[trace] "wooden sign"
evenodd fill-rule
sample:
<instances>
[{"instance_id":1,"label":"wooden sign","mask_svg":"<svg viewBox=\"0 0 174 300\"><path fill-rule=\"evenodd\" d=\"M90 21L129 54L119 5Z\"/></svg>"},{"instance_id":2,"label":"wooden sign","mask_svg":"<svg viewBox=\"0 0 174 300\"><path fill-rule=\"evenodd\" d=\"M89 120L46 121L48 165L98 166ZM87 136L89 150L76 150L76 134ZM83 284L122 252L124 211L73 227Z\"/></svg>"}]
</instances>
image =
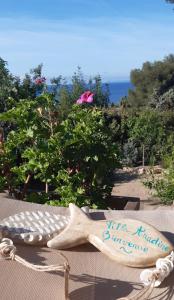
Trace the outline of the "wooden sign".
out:
<instances>
[{"instance_id":1,"label":"wooden sign","mask_svg":"<svg viewBox=\"0 0 174 300\"><path fill-rule=\"evenodd\" d=\"M77 207L73 204L69 204L71 216L70 221L67 226L62 232L47 243L48 247L59 249L66 249L88 242L92 244L102 252L112 259L120 263L133 267L143 267L155 265L157 259L167 256L174 248L172 244L156 229L147 223L131 219L108 220L102 221L94 221L90 219Z\"/></svg>"},{"instance_id":2,"label":"wooden sign","mask_svg":"<svg viewBox=\"0 0 174 300\"><path fill-rule=\"evenodd\" d=\"M66 228L67 224L69 223L70 217L68 216L59 215L47 212L48 211L25 211L6 218L0 221L0 240L3 238L8 238L12 239L16 243L24 243L34 245L38 245L43 246L47 245L47 242ZM83 210L87 216L89 214L89 207L82 207L81 210Z\"/></svg>"},{"instance_id":3,"label":"wooden sign","mask_svg":"<svg viewBox=\"0 0 174 300\"><path fill-rule=\"evenodd\" d=\"M21 212L12 216L10 216L0 221L0 239L4 238L8 238L12 239L16 243L24 243L28 244L35 245L45 246L49 240L58 235L62 231L64 230L69 222L69 217L60 215L53 214L48 212L36 211L28 212L30 211L24 211L26 212Z\"/></svg>"}]
</instances>

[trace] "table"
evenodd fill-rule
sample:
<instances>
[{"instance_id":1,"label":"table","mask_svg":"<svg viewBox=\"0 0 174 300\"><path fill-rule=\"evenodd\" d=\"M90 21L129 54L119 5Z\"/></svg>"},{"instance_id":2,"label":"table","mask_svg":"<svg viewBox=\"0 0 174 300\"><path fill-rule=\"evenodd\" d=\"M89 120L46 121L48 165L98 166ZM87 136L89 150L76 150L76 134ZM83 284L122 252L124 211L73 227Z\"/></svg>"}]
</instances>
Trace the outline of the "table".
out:
<instances>
[{"instance_id":1,"label":"table","mask_svg":"<svg viewBox=\"0 0 174 300\"><path fill-rule=\"evenodd\" d=\"M130 268L118 264L112 261L91 245L87 244L66 251L62 251L68 259L71 267L70 276L70 300L114 300L137 292L141 287L139 276L141 269ZM64 278L62 273L57 274L53 273L40 273L29 269L21 265L14 261L0 261L0 299L3 300L64 300ZM148 222L161 231L174 243L174 210L133 211L111 211L91 210L91 217L94 219L115 218L133 218ZM66 208L45 206L45 205L33 204L8 198L5 194L0 197L0 220L10 215L23 211L32 211L36 210L47 211L59 214L68 215L70 211ZM17 254L32 263L44 265L61 263L61 260L56 250L44 248L17 245ZM174 300L174 271L160 287L155 289L152 299L165 300Z\"/></svg>"}]
</instances>

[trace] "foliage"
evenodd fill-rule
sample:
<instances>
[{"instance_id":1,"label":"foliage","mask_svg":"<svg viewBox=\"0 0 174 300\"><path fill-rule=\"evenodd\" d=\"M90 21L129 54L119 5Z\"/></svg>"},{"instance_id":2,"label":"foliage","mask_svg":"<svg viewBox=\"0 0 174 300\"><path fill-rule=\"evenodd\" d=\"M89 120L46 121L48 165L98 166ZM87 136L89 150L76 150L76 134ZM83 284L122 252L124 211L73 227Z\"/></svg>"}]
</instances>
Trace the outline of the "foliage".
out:
<instances>
[{"instance_id":1,"label":"foliage","mask_svg":"<svg viewBox=\"0 0 174 300\"><path fill-rule=\"evenodd\" d=\"M133 149L139 147L140 150L142 154L142 158L143 166L145 161L148 162L154 157L155 159L159 159L161 150L161 145L164 137L164 133L163 124L162 124L160 115L155 111L150 110L152 111L147 110L138 114L137 116L130 116L127 120L128 132L129 136L128 143L132 142L130 146L130 148L132 147ZM138 154L137 152L137 156L138 158Z\"/></svg>"},{"instance_id":2,"label":"foliage","mask_svg":"<svg viewBox=\"0 0 174 300\"><path fill-rule=\"evenodd\" d=\"M101 107L107 107L109 104L109 88L107 84L104 86L101 79L100 74L86 81L80 67L78 67L76 73L75 71L72 77L70 83L69 83L60 75L57 77L50 79L51 86L47 86L45 82L45 78L43 75L43 65L41 64L34 68L30 70L30 72L25 74L23 79L13 76L9 71L7 67L7 62L0 58L0 112L6 111L15 106L22 99L34 99L44 91L49 91L54 97L55 102L59 103L60 111L62 115L62 118L65 118L70 111L73 104L75 100L79 98L82 93L89 89L95 94L95 105Z\"/></svg>"},{"instance_id":3,"label":"foliage","mask_svg":"<svg viewBox=\"0 0 174 300\"><path fill-rule=\"evenodd\" d=\"M0 112L6 111L8 108L8 99L11 97L15 97L17 91L15 88L14 82L16 78L11 75L7 67L7 62L0 58Z\"/></svg>"},{"instance_id":4,"label":"foliage","mask_svg":"<svg viewBox=\"0 0 174 300\"><path fill-rule=\"evenodd\" d=\"M172 204L174 200L174 147L170 155L171 156L166 157L167 161L167 163L166 165L168 166L166 170L162 179L156 181L155 184L155 188L157 191L158 196L160 197L162 202L165 204Z\"/></svg>"},{"instance_id":5,"label":"foliage","mask_svg":"<svg viewBox=\"0 0 174 300\"><path fill-rule=\"evenodd\" d=\"M150 109L138 112L130 112L122 111L117 107L111 107L103 109L103 111L107 126L112 130L113 139L117 144L118 147L121 154L121 158L124 165L135 166L142 164L143 152L143 145L144 147L144 153L145 163L152 165L156 163L164 163L164 157L171 153L173 147L174 141L174 113L171 111L165 111L163 112L155 110Z\"/></svg>"},{"instance_id":6,"label":"foliage","mask_svg":"<svg viewBox=\"0 0 174 300\"><path fill-rule=\"evenodd\" d=\"M15 77L10 73L4 60L0 58L0 98L1 102L0 109L0 156L0 191L7 187L11 193L16 191L21 198L36 202L67 206L70 201L80 205L89 205L104 208L112 187L110 175L120 161L124 164L134 166L143 162L147 164L161 163L168 171L169 176L157 182L154 178L146 184L150 187L155 187L162 199L172 199L173 187L171 164L174 141L174 56L170 55L162 61L157 61L153 63L146 62L141 69L133 70L131 74L131 79L135 88L129 91L128 97L123 98L119 106L109 104L109 89L107 85L103 85L100 75L85 81L82 71L79 67L68 83L61 75L50 80L52 86L46 85L42 63L33 69L22 79ZM94 102L81 105L73 105L87 90L91 92L88 97L94 94ZM28 193L29 188L35 186L40 192Z\"/></svg>"},{"instance_id":7,"label":"foliage","mask_svg":"<svg viewBox=\"0 0 174 300\"><path fill-rule=\"evenodd\" d=\"M14 82L17 92L16 98L19 102L20 99L32 99L36 98L36 96L42 92L44 88L44 82L40 82L39 84L38 80L41 78L44 78L42 74L43 66L44 65L40 64L38 66L30 70L30 74L26 73L23 79L17 78L16 77L15 84Z\"/></svg>"},{"instance_id":8,"label":"foliage","mask_svg":"<svg viewBox=\"0 0 174 300\"><path fill-rule=\"evenodd\" d=\"M4 175L6 176L11 190L17 187L22 189L22 196L26 197L28 185L31 180L38 180L45 184L45 193L39 201L43 202L49 200L51 204L55 199L50 199L47 195L50 189L56 192L57 199L54 203L61 205L67 206L69 202L73 202L80 206L87 205L101 207L105 207L107 197L111 194L112 185L110 181L109 176L118 163L118 150L112 138L112 131L107 125L101 109L95 107L82 105L74 105L71 112L64 121L59 121L59 106L55 103L53 95L49 94L44 94L33 100L24 100L19 102L15 107L0 115L0 120L6 122L15 123L16 129L10 132L4 145L4 154L1 158ZM8 166L8 172L5 171L5 166ZM34 200L34 194L29 198Z\"/></svg>"},{"instance_id":9,"label":"foliage","mask_svg":"<svg viewBox=\"0 0 174 300\"><path fill-rule=\"evenodd\" d=\"M0 192L3 192L5 190L6 184L6 178L3 177L5 176L0 176Z\"/></svg>"},{"instance_id":10,"label":"foliage","mask_svg":"<svg viewBox=\"0 0 174 300\"><path fill-rule=\"evenodd\" d=\"M33 203L44 204L50 201L49 196L49 194L44 192L41 192L37 193L39 192L35 193L37 192L33 192L31 193L26 195L26 201L29 202ZM59 203L58 204L59 206Z\"/></svg>"},{"instance_id":11,"label":"foliage","mask_svg":"<svg viewBox=\"0 0 174 300\"><path fill-rule=\"evenodd\" d=\"M16 103L20 101L20 99L32 99L36 97L37 92L42 91L44 87L44 83L38 85L36 81L36 79L42 77L42 64L39 65L35 68L30 71L30 74L25 74L24 78L22 80L18 77L13 76L9 71L7 67L7 62L5 62L1 57L0 59L0 101L1 105L0 112L6 111L16 105Z\"/></svg>"},{"instance_id":12,"label":"foliage","mask_svg":"<svg viewBox=\"0 0 174 300\"><path fill-rule=\"evenodd\" d=\"M164 111L164 110L167 111L174 108L174 88L170 88L169 90L165 92L161 95L160 96L160 91L158 89L154 89L154 90L150 98L150 102L151 106L159 110Z\"/></svg>"},{"instance_id":13,"label":"foliage","mask_svg":"<svg viewBox=\"0 0 174 300\"><path fill-rule=\"evenodd\" d=\"M60 111L63 119L66 118L66 117L71 110L71 108L75 100L79 99L79 98L83 92L84 93L86 90L90 90L94 95L94 105L100 107L108 107L109 103L109 88L107 84L103 87L101 76L99 75L93 78L90 78L89 81L85 81L84 78L83 74L80 68L78 68L76 72L74 74L71 79L71 82L68 84L65 79L63 79L60 75L59 78L57 86L57 90L55 87L55 99L56 97L58 104L59 102Z\"/></svg>"},{"instance_id":14,"label":"foliage","mask_svg":"<svg viewBox=\"0 0 174 300\"><path fill-rule=\"evenodd\" d=\"M134 90L130 90L127 100L128 104L126 105L136 108L140 108L150 106L155 108L159 108L158 107L167 109L169 104L173 109L173 98L174 78L174 55L169 55L162 61L155 61L154 63L148 62L144 62L142 69L135 69L131 71L131 81L134 86ZM167 102L165 105L165 101Z\"/></svg>"},{"instance_id":15,"label":"foliage","mask_svg":"<svg viewBox=\"0 0 174 300\"><path fill-rule=\"evenodd\" d=\"M162 180L158 180L155 185L155 188L157 192L157 194L160 198L162 203L166 205L174 204L173 203L174 199L174 184L173 180L168 180L160 179Z\"/></svg>"},{"instance_id":16,"label":"foliage","mask_svg":"<svg viewBox=\"0 0 174 300\"><path fill-rule=\"evenodd\" d=\"M128 166L132 166L137 165L137 164L140 160L139 149L137 144L136 141L129 139L128 141L124 143L123 148L123 164Z\"/></svg>"},{"instance_id":17,"label":"foliage","mask_svg":"<svg viewBox=\"0 0 174 300\"><path fill-rule=\"evenodd\" d=\"M153 168L151 169L150 173L146 179L143 181L144 185L151 189L152 189L156 192L156 196L158 196L163 204L168 205L172 204L174 201L174 148L170 156L166 156L165 158L166 162L165 163L167 167L160 175L155 174Z\"/></svg>"}]
</instances>

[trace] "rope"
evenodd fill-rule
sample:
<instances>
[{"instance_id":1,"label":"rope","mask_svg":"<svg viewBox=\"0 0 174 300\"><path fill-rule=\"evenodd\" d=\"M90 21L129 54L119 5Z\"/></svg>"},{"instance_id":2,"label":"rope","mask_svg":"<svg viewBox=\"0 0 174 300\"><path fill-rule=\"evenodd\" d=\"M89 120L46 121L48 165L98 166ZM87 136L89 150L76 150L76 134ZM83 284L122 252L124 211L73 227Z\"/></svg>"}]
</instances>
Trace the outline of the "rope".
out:
<instances>
[{"instance_id":1,"label":"rope","mask_svg":"<svg viewBox=\"0 0 174 300\"><path fill-rule=\"evenodd\" d=\"M144 284L144 288L138 293L135 295L131 297L127 297L118 299L119 300L147 300L152 293L155 287L158 287L169 274L173 271L174 267L174 253L172 250L171 254L166 257L161 259L161 258L157 260L156 264L156 268L153 270L147 269L142 271L140 275L140 279L143 284Z\"/></svg>"},{"instance_id":2,"label":"rope","mask_svg":"<svg viewBox=\"0 0 174 300\"><path fill-rule=\"evenodd\" d=\"M161 258L157 260L156 264L156 268L154 270L146 269L141 272L140 277L141 282L144 284L144 288L139 292L135 295L130 297L119 298L118 300L147 300L152 293L155 287L158 287L167 276L173 271L174 267L174 253L172 250L171 254L166 257L161 259ZM70 269L68 261L66 257L62 253L58 252L60 256L61 256L65 259L65 263L62 265L53 265L45 266L35 265L28 262L16 254L16 248L14 245L12 240L5 238L0 242L0 252L2 259L9 260L14 260L27 267L33 270L42 272L55 271L64 271L65 284L64 286L65 300L69 300L69 273Z\"/></svg>"},{"instance_id":3,"label":"rope","mask_svg":"<svg viewBox=\"0 0 174 300\"><path fill-rule=\"evenodd\" d=\"M16 261L24 266L25 266L35 271L43 272L56 271L60 271L64 272L64 277L65 281L64 288L65 300L68 300L69 298L69 275L70 267L67 259L62 253L58 252L60 256L64 258L65 261L63 265L55 265L43 266L32 264L28 262L24 259L17 255L16 254L16 248L14 245L12 240L5 238L1 240L0 245L0 253L2 257L1 260L12 260Z\"/></svg>"},{"instance_id":4,"label":"rope","mask_svg":"<svg viewBox=\"0 0 174 300\"><path fill-rule=\"evenodd\" d=\"M174 267L174 253L172 250L171 254L166 257L161 259L161 258L157 260L156 264L156 268L153 270L149 270L149 269L142 271L142 273L140 275L140 279L142 283L146 286L150 286L152 281L154 277L156 278L154 287L158 287L169 274L173 271Z\"/></svg>"}]
</instances>

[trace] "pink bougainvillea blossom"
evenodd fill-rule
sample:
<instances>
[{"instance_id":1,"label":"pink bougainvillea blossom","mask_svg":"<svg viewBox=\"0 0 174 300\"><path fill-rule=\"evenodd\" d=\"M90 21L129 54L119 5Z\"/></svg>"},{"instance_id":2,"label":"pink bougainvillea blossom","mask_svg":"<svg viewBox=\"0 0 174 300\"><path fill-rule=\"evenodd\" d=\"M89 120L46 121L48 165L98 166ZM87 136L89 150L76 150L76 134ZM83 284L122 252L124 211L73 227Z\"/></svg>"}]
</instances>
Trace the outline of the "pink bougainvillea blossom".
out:
<instances>
[{"instance_id":1,"label":"pink bougainvillea blossom","mask_svg":"<svg viewBox=\"0 0 174 300\"><path fill-rule=\"evenodd\" d=\"M93 102L93 98L94 94L90 91L85 91L87 92L84 92L76 102L78 104L88 103L92 103Z\"/></svg>"},{"instance_id":2,"label":"pink bougainvillea blossom","mask_svg":"<svg viewBox=\"0 0 174 300\"><path fill-rule=\"evenodd\" d=\"M43 84L46 80L46 78L44 77L39 77L35 79L35 83L36 85Z\"/></svg>"}]
</instances>

